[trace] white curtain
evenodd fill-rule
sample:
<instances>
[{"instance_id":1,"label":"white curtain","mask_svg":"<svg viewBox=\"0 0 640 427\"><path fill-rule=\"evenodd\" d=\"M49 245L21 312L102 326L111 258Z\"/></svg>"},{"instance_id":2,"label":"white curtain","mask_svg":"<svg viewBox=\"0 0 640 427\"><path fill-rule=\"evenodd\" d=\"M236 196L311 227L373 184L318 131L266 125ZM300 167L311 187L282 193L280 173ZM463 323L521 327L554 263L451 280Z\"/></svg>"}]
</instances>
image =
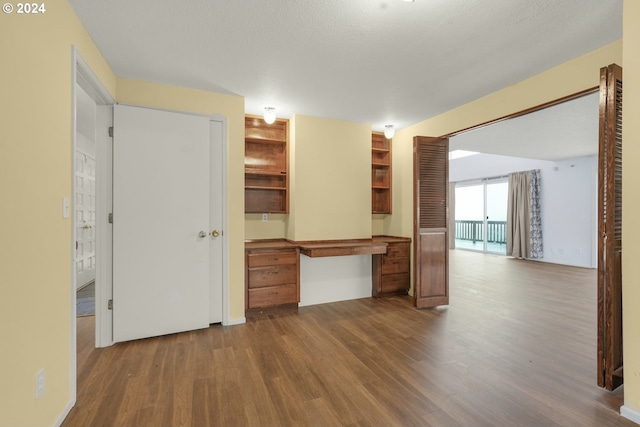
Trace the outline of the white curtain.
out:
<instances>
[{"instance_id":1,"label":"white curtain","mask_svg":"<svg viewBox=\"0 0 640 427\"><path fill-rule=\"evenodd\" d=\"M542 244L542 233L540 199L540 170L533 170L524 172L516 172L509 174L509 187L506 238L507 242L506 255L526 259L539 259L543 257Z\"/></svg>"}]
</instances>

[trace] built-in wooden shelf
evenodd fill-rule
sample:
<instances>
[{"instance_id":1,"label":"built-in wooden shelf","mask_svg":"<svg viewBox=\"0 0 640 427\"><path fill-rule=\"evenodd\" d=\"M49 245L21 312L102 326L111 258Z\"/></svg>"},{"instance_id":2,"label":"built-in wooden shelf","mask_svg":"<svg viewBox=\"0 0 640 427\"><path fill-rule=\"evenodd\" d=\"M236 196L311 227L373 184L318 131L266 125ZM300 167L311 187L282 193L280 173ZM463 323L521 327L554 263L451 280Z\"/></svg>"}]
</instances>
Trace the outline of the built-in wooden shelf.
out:
<instances>
[{"instance_id":1,"label":"built-in wooden shelf","mask_svg":"<svg viewBox=\"0 0 640 427\"><path fill-rule=\"evenodd\" d=\"M392 197L391 196L392 186L391 175L392 177L391 162L391 140L386 138L383 133L373 131L372 136L371 160L372 174L371 184L372 190L372 214L391 214Z\"/></svg>"},{"instance_id":2,"label":"built-in wooden shelf","mask_svg":"<svg viewBox=\"0 0 640 427\"><path fill-rule=\"evenodd\" d=\"M249 185L245 186L245 189L264 190L282 191L286 191L286 188L284 187L272 187L252 186L247 186Z\"/></svg>"},{"instance_id":3,"label":"built-in wooden shelf","mask_svg":"<svg viewBox=\"0 0 640 427\"><path fill-rule=\"evenodd\" d=\"M288 120L277 119L275 123L268 125L261 117L253 116L245 116L245 213L288 213L289 207L289 179L288 175L287 128Z\"/></svg>"}]
</instances>

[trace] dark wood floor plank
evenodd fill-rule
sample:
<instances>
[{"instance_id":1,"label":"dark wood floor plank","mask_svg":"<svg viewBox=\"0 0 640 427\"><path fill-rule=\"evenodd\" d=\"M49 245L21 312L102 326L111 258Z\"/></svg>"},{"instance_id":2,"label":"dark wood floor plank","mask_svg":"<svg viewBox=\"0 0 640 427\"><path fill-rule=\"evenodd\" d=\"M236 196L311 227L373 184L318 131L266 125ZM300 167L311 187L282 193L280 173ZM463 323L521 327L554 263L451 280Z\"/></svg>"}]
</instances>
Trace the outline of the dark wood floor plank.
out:
<instances>
[{"instance_id":1,"label":"dark wood floor plank","mask_svg":"<svg viewBox=\"0 0 640 427\"><path fill-rule=\"evenodd\" d=\"M590 426L635 427L617 413L623 401L623 389L607 392L596 387L596 271L460 251L451 251L450 306L417 310L409 297L369 298L300 308L297 313L273 314L231 327L214 325L207 329L118 344L105 349L93 349L94 317L78 317L78 400L62 426L404 426Z\"/></svg>"}]
</instances>

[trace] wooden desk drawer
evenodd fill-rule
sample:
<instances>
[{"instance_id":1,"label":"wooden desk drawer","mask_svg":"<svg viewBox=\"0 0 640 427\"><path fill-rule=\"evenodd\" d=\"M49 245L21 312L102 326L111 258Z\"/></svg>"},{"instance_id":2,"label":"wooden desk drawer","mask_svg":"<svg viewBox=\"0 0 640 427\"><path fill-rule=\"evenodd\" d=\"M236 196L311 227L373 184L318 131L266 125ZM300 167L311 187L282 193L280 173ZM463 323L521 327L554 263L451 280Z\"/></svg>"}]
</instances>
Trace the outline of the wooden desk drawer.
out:
<instances>
[{"instance_id":1,"label":"wooden desk drawer","mask_svg":"<svg viewBox=\"0 0 640 427\"><path fill-rule=\"evenodd\" d=\"M387 275L382 278L381 293L386 293L403 291L404 292L408 291L410 284L410 277L409 273L402 273L398 274L393 274Z\"/></svg>"},{"instance_id":2,"label":"wooden desk drawer","mask_svg":"<svg viewBox=\"0 0 640 427\"><path fill-rule=\"evenodd\" d=\"M287 265L283 265L251 268L248 271L248 288L250 289L278 285L293 284L297 283L297 264L291 264Z\"/></svg>"},{"instance_id":3,"label":"wooden desk drawer","mask_svg":"<svg viewBox=\"0 0 640 427\"><path fill-rule=\"evenodd\" d=\"M298 303L298 297L297 284L293 283L288 285L267 287L255 289L249 289L248 294L248 309L256 308L269 307L290 303Z\"/></svg>"},{"instance_id":4,"label":"wooden desk drawer","mask_svg":"<svg viewBox=\"0 0 640 427\"><path fill-rule=\"evenodd\" d=\"M386 258L404 258L404 257L408 258L410 255L410 243L388 243L387 249Z\"/></svg>"},{"instance_id":5,"label":"wooden desk drawer","mask_svg":"<svg viewBox=\"0 0 640 427\"><path fill-rule=\"evenodd\" d=\"M267 266L290 264L297 264L297 254L296 250L278 250L280 251L260 252L248 252L248 268Z\"/></svg>"},{"instance_id":6,"label":"wooden desk drawer","mask_svg":"<svg viewBox=\"0 0 640 427\"><path fill-rule=\"evenodd\" d=\"M382 273L383 275L409 272L410 268L410 262L408 257L404 258L392 258L384 257L382 263Z\"/></svg>"}]
</instances>

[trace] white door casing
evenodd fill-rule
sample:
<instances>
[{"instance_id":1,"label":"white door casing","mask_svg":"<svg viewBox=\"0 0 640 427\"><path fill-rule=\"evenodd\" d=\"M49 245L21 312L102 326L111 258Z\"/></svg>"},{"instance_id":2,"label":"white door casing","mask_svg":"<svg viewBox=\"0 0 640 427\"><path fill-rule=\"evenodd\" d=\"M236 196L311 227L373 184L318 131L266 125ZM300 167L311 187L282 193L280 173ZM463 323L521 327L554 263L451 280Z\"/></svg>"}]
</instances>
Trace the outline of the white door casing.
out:
<instances>
[{"instance_id":1,"label":"white door casing","mask_svg":"<svg viewBox=\"0 0 640 427\"><path fill-rule=\"evenodd\" d=\"M222 121L210 120L210 140L211 144L210 155L210 227L209 231L210 245L210 312L209 323L218 323L223 321L223 297L224 268L223 258L225 237L223 227L223 181L224 159L223 155L224 127Z\"/></svg>"},{"instance_id":2,"label":"white door casing","mask_svg":"<svg viewBox=\"0 0 640 427\"><path fill-rule=\"evenodd\" d=\"M210 255L212 242L210 189L210 120L206 117L116 104L114 111L113 236L113 335L116 342L208 327L210 321Z\"/></svg>"}]
</instances>

